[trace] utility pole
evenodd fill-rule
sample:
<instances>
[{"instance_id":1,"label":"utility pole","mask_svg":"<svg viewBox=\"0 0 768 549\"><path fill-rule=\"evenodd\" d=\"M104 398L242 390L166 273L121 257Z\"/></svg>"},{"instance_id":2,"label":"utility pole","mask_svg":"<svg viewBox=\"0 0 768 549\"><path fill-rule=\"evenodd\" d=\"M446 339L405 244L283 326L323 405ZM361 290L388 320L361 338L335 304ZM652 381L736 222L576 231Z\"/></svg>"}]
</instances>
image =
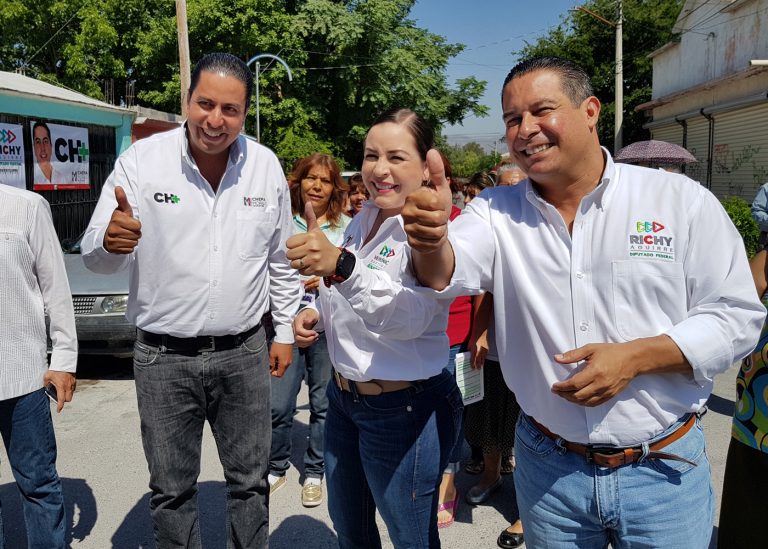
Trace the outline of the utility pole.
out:
<instances>
[{"instance_id":1,"label":"utility pole","mask_svg":"<svg viewBox=\"0 0 768 549\"><path fill-rule=\"evenodd\" d=\"M615 38L615 102L614 155L622 148L623 136L623 37L623 4L622 0L618 0L617 4L617 16Z\"/></svg>"},{"instance_id":2,"label":"utility pole","mask_svg":"<svg viewBox=\"0 0 768 549\"><path fill-rule=\"evenodd\" d=\"M614 128L614 155L622 148L623 136L623 42L623 4L622 0L617 0L617 22L612 22L583 6L579 6L574 9L577 11L581 11L597 19L606 24L615 28L615 98L614 105L615 109Z\"/></svg>"},{"instance_id":3,"label":"utility pole","mask_svg":"<svg viewBox=\"0 0 768 549\"><path fill-rule=\"evenodd\" d=\"M180 76L181 114L185 119L187 115L187 94L191 83L189 49L186 3L186 0L176 0L176 8L177 30L179 54Z\"/></svg>"}]
</instances>

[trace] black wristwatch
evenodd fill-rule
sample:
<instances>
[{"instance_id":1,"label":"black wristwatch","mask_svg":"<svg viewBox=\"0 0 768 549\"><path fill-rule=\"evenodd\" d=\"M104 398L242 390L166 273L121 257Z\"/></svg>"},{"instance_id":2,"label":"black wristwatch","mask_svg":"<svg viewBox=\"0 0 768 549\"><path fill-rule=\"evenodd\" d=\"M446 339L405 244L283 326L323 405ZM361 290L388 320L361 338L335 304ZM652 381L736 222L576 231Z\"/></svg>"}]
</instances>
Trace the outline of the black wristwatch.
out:
<instances>
[{"instance_id":1,"label":"black wristwatch","mask_svg":"<svg viewBox=\"0 0 768 549\"><path fill-rule=\"evenodd\" d=\"M340 283L346 281L353 273L356 262L356 256L344 248L339 248L341 252L337 260L335 271L333 275L324 277L324 280L326 287L330 287L331 283L334 282Z\"/></svg>"}]
</instances>

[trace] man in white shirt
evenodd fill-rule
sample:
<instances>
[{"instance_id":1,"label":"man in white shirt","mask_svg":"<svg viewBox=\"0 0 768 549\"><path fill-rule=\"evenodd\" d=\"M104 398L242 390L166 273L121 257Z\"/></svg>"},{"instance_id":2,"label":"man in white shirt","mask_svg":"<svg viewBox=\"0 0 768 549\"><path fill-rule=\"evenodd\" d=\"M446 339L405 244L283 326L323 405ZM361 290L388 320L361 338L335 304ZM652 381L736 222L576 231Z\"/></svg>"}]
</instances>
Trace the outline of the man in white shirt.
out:
<instances>
[{"instance_id":1,"label":"man in white shirt","mask_svg":"<svg viewBox=\"0 0 768 549\"><path fill-rule=\"evenodd\" d=\"M270 374L280 377L291 361L293 338L291 323L301 296L301 283L285 257L285 240L291 233L292 223L288 187L278 160L270 150L240 135L252 93L252 75L244 63L232 55L215 53L201 58L193 73L188 102L188 118L183 127L139 141L119 157L105 186L82 244L85 265L98 273L130 268L130 285L127 318L139 328L134 353L134 370L145 453L150 470L151 510L157 547L201 547L196 500L203 426L207 418L216 441L228 489L228 547L266 547L268 542L267 469L270 440ZM267 358L267 344L260 318L271 308L277 333Z\"/></svg>"},{"instance_id":2,"label":"man in white shirt","mask_svg":"<svg viewBox=\"0 0 768 549\"><path fill-rule=\"evenodd\" d=\"M56 395L59 413L72 398L76 383L77 345L74 312L63 258L48 204L40 195L4 185L0 185L0 338L0 430L14 477L22 496L27 531L28 547L66 548L64 506L61 483L56 470L56 445L48 398L43 387L50 386L49 392ZM52 351L49 365L47 358L46 313L49 319ZM2 547L2 520L0 516L0 547Z\"/></svg>"},{"instance_id":3,"label":"man in white shirt","mask_svg":"<svg viewBox=\"0 0 768 549\"><path fill-rule=\"evenodd\" d=\"M682 175L615 163L599 143L596 131L600 105L582 68L556 57L523 62L511 70L503 86L502 101L509 151L529 176L517 186L486 189L447 230L446 213L450 198L436 155L429 160L436 190L424 188L411 195L403 213L418 277L424 284L448 294L491 290L499 306L495 308L497 344L506 382L516 394L523 412L517 426L515 482L527 547L655 547L700 548L709 545L714 505L708 464L698 417L711 391L713 377L750 352L756 342L765 311L752 288L743 242L713 194Z\"/></svg>"}]
</instances>

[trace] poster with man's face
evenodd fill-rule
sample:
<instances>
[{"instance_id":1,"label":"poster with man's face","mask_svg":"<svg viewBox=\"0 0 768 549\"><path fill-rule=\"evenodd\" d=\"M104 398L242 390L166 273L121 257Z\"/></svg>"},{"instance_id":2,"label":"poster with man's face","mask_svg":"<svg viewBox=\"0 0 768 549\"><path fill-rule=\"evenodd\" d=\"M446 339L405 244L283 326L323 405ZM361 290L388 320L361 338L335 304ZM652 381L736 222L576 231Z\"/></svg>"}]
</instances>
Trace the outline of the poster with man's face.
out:
<instances>
[{"instance_id":1,"label":"poster with man's face","mask_svg":"<svg viewBox=\"0 0 768 549\"><path fill-rule=\"evenodd\" d=\"M56 190L89 189L89 163L88 130L84 128L47 123L42 121L31 121L30 125L34 152L34 161L33 190Z\"/></svg>"}]
</instances>

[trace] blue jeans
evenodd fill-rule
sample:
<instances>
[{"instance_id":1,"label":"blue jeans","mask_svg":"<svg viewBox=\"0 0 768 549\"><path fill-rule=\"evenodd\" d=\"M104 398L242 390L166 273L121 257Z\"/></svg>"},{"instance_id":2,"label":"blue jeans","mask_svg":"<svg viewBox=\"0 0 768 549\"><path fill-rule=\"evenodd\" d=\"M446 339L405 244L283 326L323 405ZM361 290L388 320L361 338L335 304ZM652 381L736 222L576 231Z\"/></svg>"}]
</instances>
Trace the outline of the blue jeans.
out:
<instances>
[{"instance_id":1,"label":"blue jeans","mask_svg":"<svg viewBox=\"0 0 768 549\"><path fill-rule=\"evenodd\" d=\"M680 461L651 459L615 468L603 467L588 463L584 457L566 450L544 435L521 412L516 429L516 471L514 477L518 505L525 530L526 547L533 548L606 548L609 542L614 549L633 548L652 548L699 549L708 547L713 527L714 498L710 480L710 468L705 449L704 436L698 419L690 431L678 440L665 447L663 451L681 456L696 463L696 467ZM683 424L678 421L649 442L662 438Z\"/></svg>"},{"instance_id":2,"label":"blue jeans","mask_svg":"<svg viewBox=\"0 0 768 549\"><path fill-rule=\"evenodd\" d=\"M439 547L436 512L438 504L438 490L444 468L457 439L463 406L454 378L445 371L431 378L416 382L408 389L372 396L340 391L332 380L328 386L329 405L326 426L326 477L328 489L328 506L341 549L363 548L374 549L382 547L375 519L375 510L379 510L395 548Z\"/></svg>"},{"instance_id":3,"label":"blue jeans","mask_svg":"<svg viewBox=\"0 0 768 549\"><path fill-rule=\"evenodd\" d=\"M150 507L157 549L182 547L201 548L197 508L198 478L200 471L201 445L204 422L208 420L216 443L227 486L227 548L262 548L268 545L268 495L267 466L270 441L269 408L269 368L265 334L262 328L236 349L188 355L176 354L137 341L134 348L134 371L143 445L150 472Z\"/></svg>"},{"instance_id":4,"label":"blue jeans","mask_svg":"<svg viewBox=\"0 0 768 549\"><path fill-rule=\"evenodd\" d=\"M61 549L65 548L65 511L60 479L56 470L57 448L51 416L49 400L42 388L26 395L0 401L0 430L14 478L21 494L29 549ZM4 547L2 518L0 514L0 549Z\"/></svg>"},{"instance_id":5,"label":"blue jeans","mask_svg":"<svg viewBox=\"0 0 768 549\"><path fill-rule=\"evenodd\" d=\"M325 334L321 333L318 341L308 348L300 349L294 346L292 363L282 378L271 377L272 426L272 441L268 472L277 476L282 476L288 471L291 454L291 430L296 409L296 401L302 379L306 380L309 392L310 418L309 426L310 430L309 443L304 457L305 475L309 478L323 478L324 474L324 426L328 405L327 386L331 377L332 367L328 352Z\"/></svg>"}]
</instances>

